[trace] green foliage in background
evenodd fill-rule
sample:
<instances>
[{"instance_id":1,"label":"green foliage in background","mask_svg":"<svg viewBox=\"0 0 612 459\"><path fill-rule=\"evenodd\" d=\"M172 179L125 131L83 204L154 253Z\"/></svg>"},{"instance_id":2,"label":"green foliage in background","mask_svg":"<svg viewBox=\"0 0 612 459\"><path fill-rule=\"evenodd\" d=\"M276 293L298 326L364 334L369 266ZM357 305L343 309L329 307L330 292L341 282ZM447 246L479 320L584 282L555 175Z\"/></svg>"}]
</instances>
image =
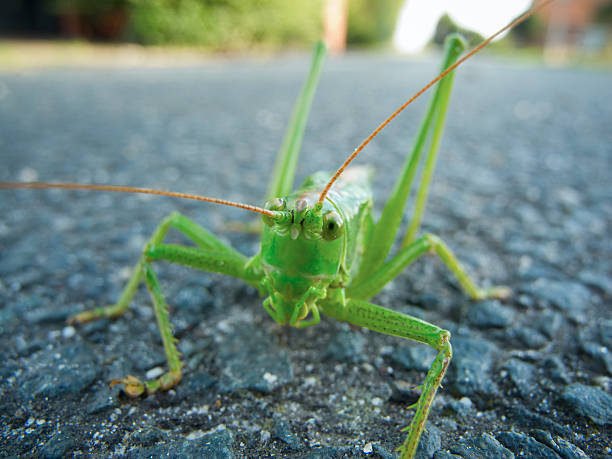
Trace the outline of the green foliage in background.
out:
<instances>
[{"instance_id":1,"label":"green foliage in background","mask_svg":"<svg viewBox=\"0 0 612 459\"><path fill-rule=\"evenodd\" d=\"M244 49L254 45L273 46L309 45L322 38L324 0L43 0L49 11L61 17L61 23L71 25L68 35L93 39L126 40L148 45L192 45L208 47L214 49ZM375 45L387 42L392 36L404 0L348 0L348 21L347 41L349 45Z\"/></svg>"},{"instance_id":2,"label":"green foliage in background","mask_svg":"<svg viewBox=\"0 0 612 459\"><path fill-rule=\"evenodd\" d=\"M478 33L458 25L452 19L448 14L445 14L440 17L431 41L436 45L443 46L446 37L452 33L459 33L465 38L470 48L475 46L483 41L484 37Z\"/></svg>"},{"instance_id":3,"label":"green foliage in background","mask_svg":"<svg viewBox=\"0 0 612 459\"><path fill-rule=\"evenodd\" d=\"M536 44L543 44L545 41L546 31L547 29L545 24L539 16L532 16L512 29L509 34L512 44L520 46L528 46Z\"/></svg>"},{"instance_id":4,"label":"green foliage in background","mask_svg":"<svg viewBox=\"0 0 612 459\"><path fill-rule=\"evenodd\" d=\"M401 8L405 0L349 0L347 43L350 45L377 45L386 43L392 38Z\"/></svg>"},{"instance_id":5,"label":"green foliage in background","mask_svg":"<svg viewBox=\"0 0 612 459\"><path fill-rule=\"evenodd\" d=\"M130 25L130 35L135 41L145 44L155 44L201 45L219 49L248 47L254 43L271 45L305 43L312 43L321 36L322 25L321 16L322 7L321 0L298 1L274 0L131 0Z\"/></svg>"}]
</instances>

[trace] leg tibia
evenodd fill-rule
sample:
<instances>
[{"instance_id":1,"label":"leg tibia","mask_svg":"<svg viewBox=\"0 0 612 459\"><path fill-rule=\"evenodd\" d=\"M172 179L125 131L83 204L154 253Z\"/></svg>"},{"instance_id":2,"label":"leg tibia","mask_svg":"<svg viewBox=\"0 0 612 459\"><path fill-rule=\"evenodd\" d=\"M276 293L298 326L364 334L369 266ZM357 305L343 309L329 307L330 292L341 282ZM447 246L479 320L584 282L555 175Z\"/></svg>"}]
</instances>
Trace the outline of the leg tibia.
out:
<instances>
[{"instance_id":1,"label":"leg tibia","mask_svg":"<svg viewBox=\"0 0 612 459\"><path fill-rule=\"evenodd\" d=\"M415 414L409 426L403 431L407 430L408 434L404 442L398 450L401 458L411 458L415 455L419 440L425 426L429 412L437 391L445 374L452 357L452 348L450 342L446 341L442 348L434 360L428 372L425 382L422 387L422 392L418 402Z\"/></svg>"},{"instance_id":2,"label":"leg tibia","mask_svg":"<svg viewBox=\"0 0 612 459\"><path fill-rule=\"evenodd\" d=\"M168 364L169 370L158 378L144 383L134 376L128 376L122 379L111 381L111 385L123 384L125 392L132 397L136 397L141 395L146 391L147 394L151 394L161 390L167 390L179 383L182 377L182 363L180 360L180 354L176 346L176 339L172 334L172 326L168 318L168 307L161 292L157 276L148 262L144 262L143 268L145 276L145 281L154 305L154 310L164 349Z\"/></svg>"},{"instance_id":3,"label":"leg tibia","mask_svg":"<svg viewBox=\"0 0 612 459\"><path fill-rule=\"evenodd\" d=\"M339 318L352 324L365 327L372 330L391 335L407 338L427 344L436 349L438 354L432 363L422 387L422 391L416 406L416 412L410 425L407 429L408 433L404 443L399 449L402 458L413 458L426 422L432 403L450 362L452 357L452 348L450 342L450 332L417 318L381 307L364 301L354 300L349 300Z\"/></svg>"},{"instance_id":4,"label":"leg tibia","mask_svg":"<svg viewBox=\"0 0 612 459\"><path fill-rule=\"evenodd\" d=\"M436 236L426 233L423 237L427 239L433 251L437 254L450 270L454 273L465 292L472 298L478 300L489 298L504 298L510 295L511 291L506 287L499 286L486 288L479 288L468 275L452 252L441 239Z\"/></svg>"},{"instance_id":5,"label":"leg tibia","mask_svg":"<svg viewBox=\"0 0 612 459\"><path fill-rule=\"evenodd\" d=\"M68 321L69 324L78 323L85 323L104 318L116 318L122 315L128 308L130 302L138 288L139 283L142 279L142 260L140 260L133 270L129 280L118 301L113 305L103 307L99 307L84 311L69 318Z\"/></svg>"},{"instance_id":6,"label":"leg tibia","mask_svg":"<svg viewBox=\"0 0 612 459\"><path fill-rule=\"evenodd\" d=\"M510 290L506 287L479 288L469 276L448 247L436 235L426 234L405 247L367 280L356 285L351 284L347 290L351 298L369 299L379 292L391 280L418 258L424 254L433 252L439 256L456 277L464 291L472 298L478 300L488 298L505 298L510 294Z\"/></svg>"},{"instance_id":7,"label":"leg tibia","mask_svg":"<svg viewBox=\"0 0 612 459\"><path fill-rule=\"evenodd\" d=\"M68 323L84 323L104 318L116 318L123 314L128 308L131 301L138 288L138 286L143 277L143 265L144 259L142 255L133 270L129 280L118 301L113 305L91 309L73 316L68 319ZM147 244L161 242L172 224L177 218L182 217L177 213L173 213L160 222Z\"/></svg>"},{"instance_id":8,"label":"leg tibia","mask_svg":"<svg viewBox=\"0 0 612 459\"><path fill-rule=\"evenodd\" d=\"M168 364L169 370L157 379L143 383L134 376L128 376L122 379L111 381L111 385L123 384L125 392L129 395L135 397L145 393L153 393L159 390L168 390L180 382L182 376L180 356L175 344L176 340L172 334L172 327L168 319L168 308L160 289L158 280L150 264L151 258L147 250L152 247L163 247L162 242L170 228L176 228L201 248L186 248L200 257L210 261L211 265L225 265L238 266L250 275L249 280L258 273L256 268L246 269L247 259L230 247L225 245L213 235L187 218L177 213L173 213L160 223L149 240L133 272L117 303L110 306L98 308L83 312L69 319L69 322L76 322L81 323L107 317L114 318L124 313L137 290L140 282L144 280L150 293ZM171 255L181 255L180 249L171 249L167 252ZM196 267L206 269L205 265Z\"/></svg>"},{"instance_id":9,"label":"leg tibia","mask_svg":"<svg viewBox=\"0 0 612 459\"><path fill-rule=\"evenodd\" d=\"M181 214L174 212L164 219L158 226L144 248L161 244L170 228L174 228L189 238L201 248L226 253L233 257L243 257L240 253L223 243L210 232ZM69 323L84 323L103 318L116 318L123 314L127 309L143 278L143 263L145 259L143 255L133 270L130 278L119 299L115 305L100 307L85 311L69 318Z\"/></svg>"}]
</instances>

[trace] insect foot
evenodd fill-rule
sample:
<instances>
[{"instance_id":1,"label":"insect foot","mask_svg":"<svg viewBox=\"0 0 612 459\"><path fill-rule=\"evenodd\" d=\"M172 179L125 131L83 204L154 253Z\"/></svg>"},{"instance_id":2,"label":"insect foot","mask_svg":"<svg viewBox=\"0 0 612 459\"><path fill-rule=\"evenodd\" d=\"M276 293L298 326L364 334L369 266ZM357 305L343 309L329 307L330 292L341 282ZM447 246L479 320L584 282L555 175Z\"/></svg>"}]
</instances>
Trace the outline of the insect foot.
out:
<instances>
[{"instance_id":1,"label":"insect foot","mask_svg":"<svg viewBox=\"0 0 612 459\"><path fill-rule=\"evenodd\" d=\"M97 320L103 318L116 318L120 316L123 311L116 312L118 311L112 312L116 305L110 305L112 306L101 307L90 309L69 317L66 322L68 325L83 324Z\"/></svg>"},{"instance_id":2,"label":"insect foot","mask_svg":"<svg viewBox=\"0 0 612 459\"><path fill-rule=\"evenodd\" d=\"M135 398L141 396L145 391L145 387L143 383L137 378L131 375L129 375L122 379L112 379L109 384L110 387L123 384L125 393L131 397Z\"/></svg>"},{"instance_id":3,"label":"insect foot","mask_svg":"<svg viewBox=\"0 0 612 459\"><path fill-rule=\"evenodd\" d=\"M505 286L495 286L481 289L482 296L477 299L488 299L490 298L503 300L508 298L512 295L512 291L509 287Z\"/></svg>"},{"instance_id":4,"label":"insect foot","mask_svg":"<svg viewBox=\"0 0 612 459\"><path fill-rule=\"evenodd\" d=\"M423 249L421 250L426 250L437 255L454 274L465 292L474 300L482 300L494 298L499 299L504 299L509 297L512 293L511 289L505 286L496 286L483 288L477 286L474 282L468 275L453 253L449 248L439 237L432 234L426 233L414 244L422 243Z\"/></svg>"},{"instance_id":5,"label":"insect foot","mask_svg":"<svg viewBox=\"0 0 612 459\"><path fill-rule=\"evenodd\" d=\"M111 380L110 387L117 385L124 385L123 390L129 396L135 398L145 394L149 395L161 390L166 391L177 385L182 380L182 373L180 369L173 371L169 371L158 378L144 383L134 376L130 375L124 378Z\"/></svg>"}]
</instances>

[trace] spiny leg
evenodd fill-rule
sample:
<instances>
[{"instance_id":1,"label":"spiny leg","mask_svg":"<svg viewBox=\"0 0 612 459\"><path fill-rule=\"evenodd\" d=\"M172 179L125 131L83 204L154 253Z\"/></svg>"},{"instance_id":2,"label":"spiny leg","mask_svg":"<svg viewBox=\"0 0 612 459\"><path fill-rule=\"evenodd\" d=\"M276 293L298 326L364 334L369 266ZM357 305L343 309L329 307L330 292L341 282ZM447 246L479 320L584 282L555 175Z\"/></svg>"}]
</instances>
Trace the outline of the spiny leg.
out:
<instances>
[{"instance_id":1,"label":"spiny leg","mask_svg":"<svg viewBox=\"0 0 612 459\"><path fill-rule=\"evenodd\" d=\"M261 278L261 272L256 259L250 259L227 247L223 250L215 250L167 244L147 245L143 255L142 267L146 284L153 302L155 314L167 359L169 371L154 380L143 382L134 376L130 375L124 378L111 381L111 385L123 384L125 392L130 396L137 397L144 393L151 394L161 390L167 390L179 383L182 377L180 355L176 347L176 340L172 334L172 326L168 318L168 306L164 298L156 275L151 265L151 261L158 260L164 260L212 272L230 275L240 278L253 285L257 285Z\"/></svg>"},{"instance_id":2,"label":"spiny leg","mask_svg":"<svg viewBox=\"0 0 612 459\"><path fill-rule=\"evenodd\" d=\"M402 459L413 458L426 422L432 403L452 357L452 348L450 342L450 332L420 319L373 304L363 301L350 299L344 307L339 304L333 306L328 304L323 311L332 317L385 334L411 339L429 345L439 352L432 363L422 387L422 391L416 406L416 411L411 423L407 429L409 433L399 450Z\"/></svg>"},{"instance_id":3,"label":"spiny leg","mask_svg":"<svg viewBox=\"0 0 612 459\"><path fill-rule=\"evenodd\" d=\"M154 380L142 382L137 378L131 375L121 379L115 379L111 381L111 386L123 383L125 392L132 397L138 397L144 393L151 394L161 390L168 390L180 382L182 375L182 363L180 359L180 354L176 346L177 341L172 332L172 326L168 318L168 306L161 291L158 279L149 262L145 260L142 264L145 281L154 305L154 311L156 318L168 364L169 371Z\"/></svg>"},{"instance_id":4,"label":"spiny leg","mask_svg":"<svg viewBox=\"0 0 612 459\"><path fill-rule=\"evenodd\" d=\"M147 245L156 245L161 243L170 228L174 228L180 231L200 247L214 250L227 251L228 253L239 254L238 252L224 244L214 235L191 220L175 212L167 217L160 223L147 243ZM143 278L143 269L145 258L143 254L133 270L129 280L121 294L119 300L113 305L102 307L97 307L80 313L69 318L68 323L84 323L104 318L115 318L120 316L128 309L130 302L137 290L138 286Z\"/></svg>"},{"instance_id":5,"label":"spiny leg","mask_svg":"<svg viewBox=\"0 0 612 459\"><path fill-rule=\"evenodd\" d=\"M378 293L383 287L416 259L426 253L431 252L436 253L456 277L462 288L472 299L479 300L490 298L506 298L511 292L509 288L502 286L497 286L486 288L479 288L468 275L455 256L442 240L434 235L426 234L421 237L403 249L394 257L386 263L366 281L356 284L352 282L347 289L347 294L350 298L369 299Z\"/></svg>"},{"instance_id":6,"label":"spiny leg","mask_svg":"<svg viewBox=\"0 0 612 459\"><path fill-rule=\"evenodd\" d=\"M146 392L150 394L160 390L167 390L179 383L182 377L180 355L175 345L176 341L172 334L172 327L168 318L168 307L160 288L158 279L151 266L151 260L164 259L192 266L201 269L240 277L251 284L258 286L261 270L257 258L249 259L222 242L212 234L189 219L177 213L173 213L161 222L147 244L118 302L114 305L98 308L83 312L71 318L70 322L82 323L106 317L117 317L125 312L138 287L140 281L144 279L153 302L155 314L168 363L169 371L154 380L143 383L138 378L131 376L111 381L111 385L123 384L125 392L134 398ZM160 244L170 228L176 228L200 247L185 247Z\"/></svg>"}]
</instances>

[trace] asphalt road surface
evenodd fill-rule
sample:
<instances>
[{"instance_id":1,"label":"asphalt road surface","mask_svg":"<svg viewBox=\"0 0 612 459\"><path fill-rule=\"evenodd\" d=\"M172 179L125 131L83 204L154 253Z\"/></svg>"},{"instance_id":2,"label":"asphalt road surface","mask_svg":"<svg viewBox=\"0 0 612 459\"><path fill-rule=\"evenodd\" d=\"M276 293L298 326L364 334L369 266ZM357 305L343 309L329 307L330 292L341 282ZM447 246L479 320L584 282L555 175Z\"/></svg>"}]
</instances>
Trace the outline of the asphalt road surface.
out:
<instances>
[{"instance_id":1,"label":"asphalt road surface","mask_svg":"<svg viewBox=\"0 0 612 459\"><path fill-rule=\"evenodd\" d=\"M125 317L74 327L65 325L66 317L84 309L115 302L144 245L160 220L177 209L250 256L258 250L258 236L230 231L235 222L251 223L253 215L236 209L166 198L91 192L1 190L0 201L0 456L257 457L392 457L412 416L410 386L421 384L433 354L423 345L358 329L324 318L319 326L303 330L280 328L266 313L256 291L237 280L162 263L156 264L185 363L185 379L175 390L143 399L130 399L108 381L129 374L154 376L166 364L148 296L143 287ZM441 236L480 284L507 284L514 292L507 301L469 301L445 266L435 257L420 258L373 300L378 304L421 317L453 332L454 359L435 402L419 455L439 459L455 457L608 457L612 452L612 276L612 89L610 71L575 68L557 69L481 56L459 69L423 229ZM140 186L203 194L261 205L291 107L308 69L308 55L260 59L213 60L196 67L145 69L62 69L0 74L0 180L38 180ZM309 120L295 184L317 170L333 170L380 121L424 84L438 69L438 57L417 60L390 56L350 55L327 62ZM411 143L426 101L421 99L378 137L356 162L374 165L375 214L379 212ZM173 232L169 241L185 241Z\"/></svg>"}]
</instances>

